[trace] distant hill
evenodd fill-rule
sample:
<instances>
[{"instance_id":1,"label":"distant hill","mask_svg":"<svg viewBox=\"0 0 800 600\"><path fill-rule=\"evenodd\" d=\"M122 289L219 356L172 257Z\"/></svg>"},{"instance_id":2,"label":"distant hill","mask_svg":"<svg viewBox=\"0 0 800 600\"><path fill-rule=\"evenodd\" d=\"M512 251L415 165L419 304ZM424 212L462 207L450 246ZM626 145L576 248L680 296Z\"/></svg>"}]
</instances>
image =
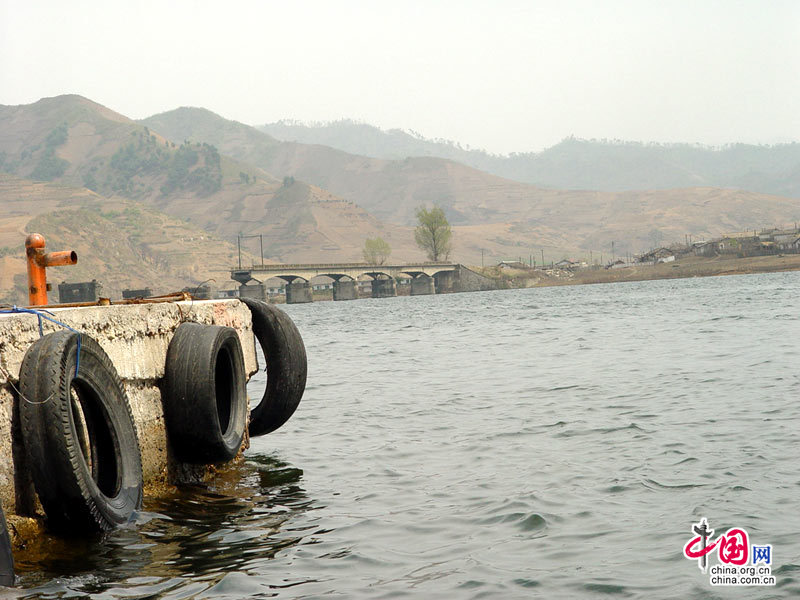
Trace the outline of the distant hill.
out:
<instances>
[{"instance_id":1,"label":"distant hill","mask_svg":"<svg viewBox=\"0 0 800 600\"><path fill-rule=\"evenodd\" d=\"M545 255L546 261L610 251L613 241L616 254L634 253L667 243L715 236L727 232L800 222L800 202L783 197L729 189L697 187L663 190L614 192L549 189L494 175L454 161L430 156L390 160L356 155L321 145L286 142L203 109L181 108L136 123L80 96L62 96L19 107L0 106L0 169L27 183L28 190L16 204L17 191L0 189L0 203L15 208L0 224L0 241L22 235L36 215L85 210L111 214L105 203L131 202L164 222L178 222L196 234L181 234L181 238L197 237L201 230L235 248L238 234L262 236L266 260L324 262L359 260L365 238L382 236L392 245L394 260L418 260L424 257L412 240L417 206L441 204L454 227L454 259L470 264ZM133 214L124 207L110 220L96 223L96 230L124 241L128 225L137 224ZM200 258L189 278L201 281L209 277ZM153 230L173 242L172 229L153 224ZM260 240L246 238L242 243L257 256ZM39 196L51 202L52 208L37 206ZM60 235L57 220L44 222ZM82 219L74 219L68 225L78 229ZM115 257L118 273L127 271Z\"/></svg>"},{"instance_id":2,"label":"distant hill","mask_svg":"<svg viewBox=\"0 0 800 600\"><path fill-rule=\"evenodd\" d=\"M206 142L219 148L222 153L241 160L245 160L254 165L258 164L260 157L269 156L269 150L279 145L277 140L251 126L223 118L207 109L192 107L182 107L171 111L152 116L141 121L141 124L147 126L174 141L192 140Z\"/></svg>"},{"instance_id":3,"label":"distant hill","mask_svg":"<svg viewBox=\"0 0 800 600\"><path fill-rule=\"evenodd\" d=\"M0 171L37 181L54 181L74 187L83 187L104 195L121 194L127 197L147 200L176 193L189 193L200 196L207 196L221 189L225 166L215 148L207 144L178 144L169 141L125 117L80 96L70 95L43 99L33 105L13 106L0 106Z\"/></svg>"},{"instance_id":4,"label":"distant hill","mask_svg":"<svg viewBox=\"0 0 800 600\"><path fill-rule=\"evenodd\" d=\"M586 255L590 250L610 252L612 240L618 253L634 253L662 244L684 241L689 234L695 239L709 238L727 232L791 223L800 219L800 202L781 197L738 190L698 187L661 190L614 192L547 189L493 175L450 160L428 157L389 160L354 155L325 146L292 142L276 143L265 134L269 148L241 144L240 126L206 111L202 116L208 122L203 126L215 132L215 141L224 152L253 163L277 177L294 176L354 202L385 222L407 227L414 225L416 206L439 203L462 236L472 239L465 253L475 263L483 247L515 258L545 247L547 256ZM189 131L184 129L186 108L157 116L159 120L144 120L172 139L185 139Z\"/></svg>"},{"instance_id":5,"label":"distant hill","mask_svg":"<svg viewBox=\"0 0 800 600\"><path fill-rule=\"evenodd\" d=\"M276 143L272 137L258 132L264 140L249 135L246 144L242 142L241 124L227 120L207 111L183 108L144 119L142 123L159 131L170 139L202 141L207 138L191 138L200 130L210 137L223 153L257 166L278 178L291 177L308 182L358 204L380 219L399 225L408 226L415 224L415 209L421 205L439 204L445 209L452 225L480 225L511 221L521 208L518 204L520 197L531 199L548 192L519 182L506 180L452 161L435 158L409 158L402 160L387 160L355 155L325 146L288 142ZM203 126L188 125L198 119L202 120Z\"/></svg>"},{"instance_id":6,"label":"distant hill","mask_svg":"<svg viewBox=\"0 0 800 600\"><path fill-rule=\"evenodd\" d=\"M370 125L344 120L311 126L295 122L282 121L261 126L260 130L279 140L324 145L347 152L382 159L403 159L407 157L437 157L452 160L506 178L550 188L619 191L682 188L698 186L734 188L800 198L800 143L765 146L733 144L718 149L689 144L644 144L635 142L586 140L571 138L541 152L515 153L509 156L494 155L445 140L432 140L397 129L385 131Z\"/></svg>"},{"instance_id":7,"label":"distant hill","mask_svg":"<svg viewBox=\"0 0 800 600\"><path fill-rule=\"evenodd\" d=\"M372 125L345 119L326 123L309 125L299 122L286 120L258 126L257 129L268 134L277 140L284 141L324 145L353 154L392 160L410 157L435 157L448 159L467 164L476 168L485 168L488 163L472 164L481 161L481 156L490 161L492 156L480 150L470 150L453 141L428 139L418 134L397 129L383 130Z\"/></svg>"},{"instance_id":8,"label":"distant hill","mask_svg":"<svg viewBox=\"0 0 800 600\"><path fill-rule=\"evenodd\" d=\"M239 153L257 157L279 143L248 126L226 121L224 139L212 130L219 117L201 109L185 109L177 113L187 118L181 124L183 139L169 139L148 125L135 122L79 96L62 96L23 106L0 106L0 170L24 179L33 179L27 199L33 199L36 190L48 190L51 197L60 197L61 206L75 206L77 196L128 198L235 243L238 234L262 234L266 258L285 261L312 260L320 262L360 259L364 238L379 235L392 239L392 232L358 206L295 178L277 180L261 169L222 153L213 143L222 140ZM413 235L404 234L408 241L397 238L393 245L399 251L407 250L407 258L423 256L413 244ZM38 213L34 203L16 204L23 217Z\"/></svg>"}]
</instances>

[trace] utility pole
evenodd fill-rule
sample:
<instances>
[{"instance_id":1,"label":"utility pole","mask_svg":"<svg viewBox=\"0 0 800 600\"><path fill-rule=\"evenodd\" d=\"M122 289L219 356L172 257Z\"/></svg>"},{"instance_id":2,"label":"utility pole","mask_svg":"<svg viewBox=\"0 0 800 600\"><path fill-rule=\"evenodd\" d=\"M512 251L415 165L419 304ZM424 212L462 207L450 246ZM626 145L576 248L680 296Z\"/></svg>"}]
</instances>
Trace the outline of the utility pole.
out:
<instances>
[{"instance_id":1,"label":"utility pole","mask_svg":"<svg viewBox=\"0 0 800 600\"><path fill-rule=\"evenodd\" d=\"M263 234L244 235L240 232L237 238L238 251L239 257L239 268L242 269L241 260L241 240L244 239L259 237L260 241L261 267L265 266L264 265L263 244Z\"/></svg>"},{"instance_id":2,"label":"utility pole","mask_svg":"<svg viewBox=\"0 0 800 600\"><path fill-rule=\"evenodd\" d=\"M542 264L542 268L544 268L545 264L544 259L543 249L541 249Z\"/></svg>"}]
</instances>

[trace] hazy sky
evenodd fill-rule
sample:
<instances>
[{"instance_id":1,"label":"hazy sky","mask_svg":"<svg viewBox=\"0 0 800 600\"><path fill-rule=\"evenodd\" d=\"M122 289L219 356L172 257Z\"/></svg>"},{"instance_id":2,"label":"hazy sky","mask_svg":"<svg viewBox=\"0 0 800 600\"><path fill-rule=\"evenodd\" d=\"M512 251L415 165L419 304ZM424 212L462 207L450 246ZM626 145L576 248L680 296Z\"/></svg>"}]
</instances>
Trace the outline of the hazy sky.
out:
<instances>
[{"instance_id":1,"label":"hazy sky","mask_svg":"<svg viewBox=\"0 0 800 600\"><path fill-rule=\"evenodd\" d=\"M27 104L45 96L76 92L135 119L187 105L205 107L225 117L256 125L281 119L320 121L350 118L389 128L413 129L428 137L450 139L498 153L539 150L568 137L707 143L800 141L800 0L474 1L235 1L58 1L0 0L0 104Z\"/></svg>"}]
</instances>

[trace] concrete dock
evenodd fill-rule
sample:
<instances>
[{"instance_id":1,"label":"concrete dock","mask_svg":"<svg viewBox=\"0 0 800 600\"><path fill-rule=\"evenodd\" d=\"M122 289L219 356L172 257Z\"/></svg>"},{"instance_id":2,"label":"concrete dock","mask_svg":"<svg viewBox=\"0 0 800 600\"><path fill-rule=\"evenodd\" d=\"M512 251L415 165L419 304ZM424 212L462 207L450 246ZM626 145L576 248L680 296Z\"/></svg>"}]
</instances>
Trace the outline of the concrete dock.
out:
<instances>
[{"instance_id":1,"label":"concrete dock","mask_svg":"<svg viewBox=\"0 0 800 600\"><path fill-rule=\"evenodd\" d=\"M199 477L198 467L179 464L172 458L167 441L161 397L160 384L164 374L167 349L177 326L186 321L232 327L239 334L248 378L257 368L250 310L240 300L209 300L63 308L47 308L53 318L96 340L114 363L129 399L140 444L145 492L151 486L161 483L175 483ZM37 516L37 502L29 472L19 426L18 403L24 401L17 392L20 366L27 348L40 337L39 320L35 314L0 313L0 501L6 516ZM59 325L43 320L42 325L45 334L62 329Z\"/></svg>"}]
</instances>

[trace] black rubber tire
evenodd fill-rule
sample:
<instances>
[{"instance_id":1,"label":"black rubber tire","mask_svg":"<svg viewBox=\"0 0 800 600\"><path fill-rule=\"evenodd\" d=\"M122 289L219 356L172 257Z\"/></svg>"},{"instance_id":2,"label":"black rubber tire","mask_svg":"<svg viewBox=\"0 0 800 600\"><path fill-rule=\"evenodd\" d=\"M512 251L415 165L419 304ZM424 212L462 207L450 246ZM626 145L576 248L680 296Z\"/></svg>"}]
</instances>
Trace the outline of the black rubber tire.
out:
<instances>
[{"instance_id":1,"label":"black rubber tire","mask_svg":"<svg viewBox=\"0 0 800 600\"><path fill-rule=\"evenodd\" d=\"M134 512L140 508L142 499L142 472L140 450L129 402L114 365L98 343L87 335L80 335L79 370L75 375L79 335L65 330L46 335L30 346L24 356L20 371L20 420L24 446L30 459L33 482L51 528L61 532L83 534L108 530L129 520Z\"/></svg>"},{"instance_id":2,"label":"black rubber tire","mask_svg":"<svg viewBox=\"0 0 800 600\"><path fill-rule=\"evenodd\" d=\"M222 463L233 459L241 448L247 420L246 376L241 345L237 332L233 328L186 322L178 327L168 347L163 398L166 429L172 451L179 461L196 464Z\"/></svg>"},{"instance_id":3,"label":"black rubber tire","mask_svg":"<svg viewBox=\"0 0 800 600\"><path fill-rule=\"evenodd\" d=\"M251 437L267 434L279 428L293 415L301 400L305 389L307 374L307 356L301 335L291 318L282 310L270 304L255 299L243 298L242 300L251 311L255 337L261 346L266 361L267 383L262 399L251 412L249 428L249 433Z\"/></svg>"},{"instance_id":4,"label":"black rubber tire","mask_svg":"<svg viewBox=\"0 0 800 600\"><path fill-rule=\"evenodd\" d=\"M5 517L0 507L0 586L10 587L14 585L15 581L14 568L14 562L10 538Z\"/></svg>"}]
</instances>

